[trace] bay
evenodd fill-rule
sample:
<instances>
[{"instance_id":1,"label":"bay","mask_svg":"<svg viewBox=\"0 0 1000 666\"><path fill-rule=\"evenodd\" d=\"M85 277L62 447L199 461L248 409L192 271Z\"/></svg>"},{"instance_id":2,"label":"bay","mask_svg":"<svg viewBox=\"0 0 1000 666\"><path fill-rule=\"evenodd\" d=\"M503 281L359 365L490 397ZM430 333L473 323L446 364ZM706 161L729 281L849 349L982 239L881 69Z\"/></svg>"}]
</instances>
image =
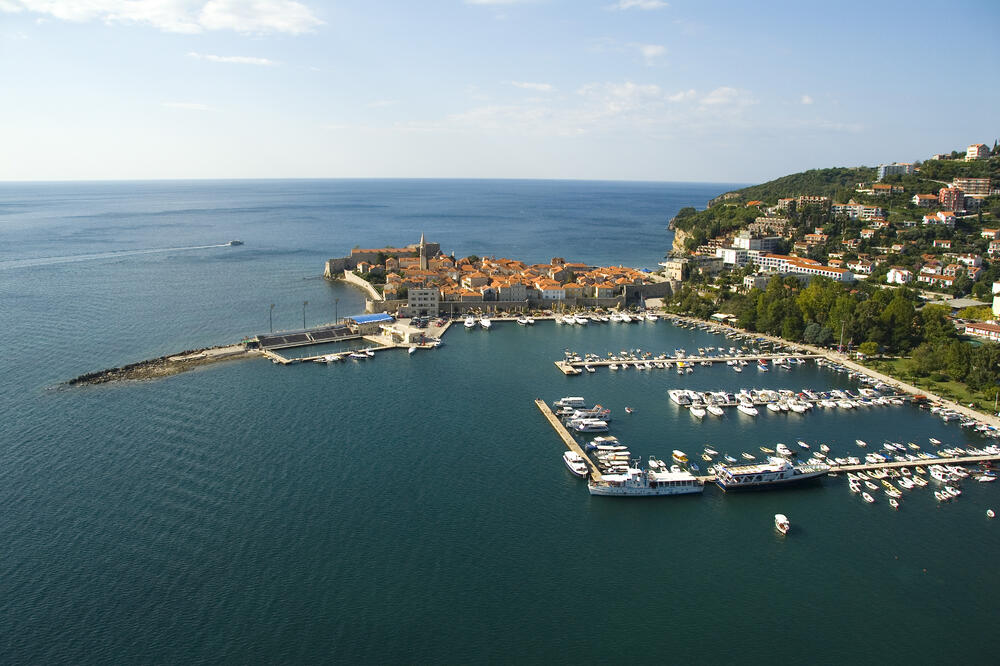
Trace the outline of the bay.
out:
<instances>
[{"instance_id":1,"label":"bay","mask_svg":"<svg viewBox=\"0 0 1000 666\"><path fill-rule=\"evenodd\" d=\"M965 444L979 439L910 406L843 412L726 417L698 423L667 400L667 388L731 389L743 386L802 389L853 386L847 377L811 365L763 374L700 367L691 375L630 370L564 378L552 364L566 348L602 354L637 348L657 353L727 343L724 338L658 323L578 327L498 323L491 332L451 330L442 349L411 354L387 352L365 363L279 367L265 361L229 362L154 382L65 389L58 383L85 372L269 330L292 328L362 311L361 293L320 279L323 262L352 248L414 242L422 232L448 252L548 261L551 257L654 268L671 242L665 224L681 206L699 205L733 185L524 181L224 181L131 183L0 184L0 321L5 322L0 443L0 531L6 544L0 566L0 652L9 663L210 662L588 661L707 659L711 661L983 661L997 587L991 567L1000 539L984 512L996 499L994 489L967 482L960 500L939 507L927 490L906 495L901 510L858 502L841 476L813 488L733 496L709 487L703 496L631 501L592 497L561 465L562 446L531 401L580 394L614 409L613 431L639 455L665 457L676 447L696 455L705 445L735 454L798 439L854 454L854 439ZM794 531L783 539L772 528L777 511L789 515ZM244 247L218 247L236 237Z\"/></svg>"}]
</instances>

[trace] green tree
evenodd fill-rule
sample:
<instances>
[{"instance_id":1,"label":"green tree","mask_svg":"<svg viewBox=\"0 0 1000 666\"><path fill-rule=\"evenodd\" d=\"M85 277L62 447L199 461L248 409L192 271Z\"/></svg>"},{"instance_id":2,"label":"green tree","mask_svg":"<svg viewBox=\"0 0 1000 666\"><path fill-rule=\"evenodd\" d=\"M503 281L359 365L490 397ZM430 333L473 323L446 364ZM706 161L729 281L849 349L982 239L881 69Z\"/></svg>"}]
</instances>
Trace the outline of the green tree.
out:
<instances>
[{"instance_id":1,"label":"green tree","mask_svg":"<svg viewBox=\"0 0 1000 666\"><path fill-rule=\"evenodd\" d=\"M875 356L878 352L878 344L872 341L867 341L862 343L858 347L858 351L862 354L866 356Z\"/></svg>"}]
</instances>

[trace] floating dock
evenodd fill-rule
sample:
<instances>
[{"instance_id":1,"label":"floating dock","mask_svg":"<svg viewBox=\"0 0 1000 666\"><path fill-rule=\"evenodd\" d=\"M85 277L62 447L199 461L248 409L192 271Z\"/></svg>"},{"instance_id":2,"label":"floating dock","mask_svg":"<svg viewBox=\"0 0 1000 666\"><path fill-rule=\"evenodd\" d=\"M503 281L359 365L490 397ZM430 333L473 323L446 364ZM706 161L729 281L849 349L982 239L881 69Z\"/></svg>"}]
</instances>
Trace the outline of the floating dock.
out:
<instances>
[{"instance_id":1,"label":"floating dock","mask_svg":"<svg viewBox=\"0 0 1000 666\"><path fill-rule=\"evenodd\" d=\"M650 370L673 369L677 363L689 364L693 366L705 363L712 365L716 363L727 363L733 361L755 361L762 359L771 361L802 360L813 358L822 358L822 355L805 353L801 354L764 354L725 356L682 356L641 359L629 359L621 360L607 359L572 361L565 360L553 362L566 375L579 375L585 366L596 368L617 365L624 368L639 367ZM656 368L655 363L670 364L664 368ZM645 366L648 361L650 367Z\"/></svg>"},{"instance_id":2,"label":"floating dock","mask_svg":"<svg viewBox=\"0 0 1000 666\"><path fill-rule=\"evenodd\" d=\"M603 477L593 460L586 454L572 435L544 401L540 399L536 399L535 404L546 418L568 449L574 451L579 454L586 463L590 472L590 477L593 481L598 482L602 481Z\"/></svg>"}]
</instances>

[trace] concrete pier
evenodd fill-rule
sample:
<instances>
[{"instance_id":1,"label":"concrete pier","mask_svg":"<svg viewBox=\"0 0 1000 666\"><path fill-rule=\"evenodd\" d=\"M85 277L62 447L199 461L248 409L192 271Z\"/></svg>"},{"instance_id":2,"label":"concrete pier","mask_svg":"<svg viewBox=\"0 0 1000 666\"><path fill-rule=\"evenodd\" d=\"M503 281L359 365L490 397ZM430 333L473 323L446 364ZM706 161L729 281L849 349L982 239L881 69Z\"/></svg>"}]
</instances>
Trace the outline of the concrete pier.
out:
<instances>
[{"instance_id":1,"label":"concrete pier","mask_svg":"<svg viewBox=\"0 0 1000 666\"><path fill-rule=\"evenodd\" d=\"M579 454L586 463L590 472L590 478L594 481L600 482L603 478L602 475L593 461L583 450L572 435L544 401L536 398L535 403L536 405L565 444L567 448Z\"/></svg>"}]
</instances>

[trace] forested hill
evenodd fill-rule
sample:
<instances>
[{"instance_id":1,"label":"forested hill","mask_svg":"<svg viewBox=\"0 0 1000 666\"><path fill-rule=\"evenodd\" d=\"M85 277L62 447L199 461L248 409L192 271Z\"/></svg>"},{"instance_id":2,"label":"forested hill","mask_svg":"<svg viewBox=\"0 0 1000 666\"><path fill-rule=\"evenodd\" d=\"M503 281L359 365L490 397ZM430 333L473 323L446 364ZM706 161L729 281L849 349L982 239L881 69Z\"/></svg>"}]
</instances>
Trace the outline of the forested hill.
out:
<instances>
[{"instance_id":1,"label":"forested hill","mask_svg":"<svg viewBox=\"0 0 1000 666\"><path fill-rule=\"evenodd\" d=\"M711 201L710 205L728 199L735 199L744 202L754 200L766 201L772 203L778 198L793 197L801 195L827 196L836 200L841 193L849 197L858 183L874 181L877 174L876 168L868 167L839 167L835 168L816 169L784 176L765 183L740 189ZM733 198L732 193L739 196Z\"/></svg>"}]
</instances>

